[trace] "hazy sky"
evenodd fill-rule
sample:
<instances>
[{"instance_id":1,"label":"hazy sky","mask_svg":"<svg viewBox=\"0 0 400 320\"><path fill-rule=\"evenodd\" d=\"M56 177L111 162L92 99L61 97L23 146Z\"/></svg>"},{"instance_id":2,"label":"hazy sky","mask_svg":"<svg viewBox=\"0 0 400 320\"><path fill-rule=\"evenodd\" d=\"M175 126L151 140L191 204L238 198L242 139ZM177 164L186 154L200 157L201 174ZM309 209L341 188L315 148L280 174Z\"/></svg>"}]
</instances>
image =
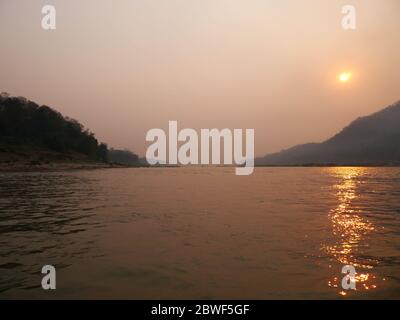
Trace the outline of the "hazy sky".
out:
<instances>
[{"instance_id":1,"label":"hazy sky","mask_svg":"<svg viewBox=\"0 0 400 320\"><path fill-rule=\"evenodd\" d=\"M133 0L0 0L0 89L53 107L65 115L75 118L93 131L99 139L114 147L131 149L143 155L146 149L145 134L150 128L167 128L168 120L178 120L179 127L204 128L255 128L256 154L261 155L300 143L321 141L331 136L356 117L376 111L400 99L400 0ZM345 32L341 27L341 7L348 3L357 7L357 30ZM56 5L57 13L57 30L47 32L41 28L41 7L46 4ZM344 85L337 82L337 75L346 69L353 73L352 81Z\"/></svg>"}]
</instances>

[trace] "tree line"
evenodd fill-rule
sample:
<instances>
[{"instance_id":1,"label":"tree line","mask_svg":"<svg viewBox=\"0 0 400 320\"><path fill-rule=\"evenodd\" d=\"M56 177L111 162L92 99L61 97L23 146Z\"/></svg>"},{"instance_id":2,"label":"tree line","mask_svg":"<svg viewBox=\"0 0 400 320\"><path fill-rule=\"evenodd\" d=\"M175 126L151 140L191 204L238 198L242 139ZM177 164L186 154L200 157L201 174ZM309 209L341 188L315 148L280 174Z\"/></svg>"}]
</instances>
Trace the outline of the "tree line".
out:
<instances>
[{"instance_id":1,"label":"tree line","mask_svg":"<svg viewBox=\"0 0 400 320\"><path fill-rule=\"evenodd\" d=\"M113 158L115 153L123 159L128 159L132 161L137 160L137 156L129 151L109 150L105 143L101 143L96 139L95 135L76 120L64 116L57 111L46 105L39 105L23 97L12 97L6 93L0 93L0 141L9 144L28 144L47 148L61 153L76 152L86 155L89 159L105 161L112 160L108 158Z\"/></svg>"}]
</instances>

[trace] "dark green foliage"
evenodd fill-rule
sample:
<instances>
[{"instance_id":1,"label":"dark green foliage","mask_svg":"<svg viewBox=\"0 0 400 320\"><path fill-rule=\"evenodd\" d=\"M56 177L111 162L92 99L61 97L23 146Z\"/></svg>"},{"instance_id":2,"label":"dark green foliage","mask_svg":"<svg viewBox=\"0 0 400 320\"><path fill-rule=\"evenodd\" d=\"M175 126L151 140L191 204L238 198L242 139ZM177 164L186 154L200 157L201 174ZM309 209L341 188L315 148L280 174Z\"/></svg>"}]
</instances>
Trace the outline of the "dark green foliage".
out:
<instances>
[{"instance_id":1,"label":"dark green foliage","mask_svg":"<svg viewBox=\"0 0 400 320\"><path fill-rule=\"evenodd\" d=\"M64 117L58 112L47 106L40 106L33 102L21 97L11 97L3 92L0 96L0 142L15 144L29 144L47 148L63 153L76 152L83 154L94 160L101 160L105 161L107 157L107 145L98 142L93 133L84 128L78 121Z\"/></svg>"}]
</instances>

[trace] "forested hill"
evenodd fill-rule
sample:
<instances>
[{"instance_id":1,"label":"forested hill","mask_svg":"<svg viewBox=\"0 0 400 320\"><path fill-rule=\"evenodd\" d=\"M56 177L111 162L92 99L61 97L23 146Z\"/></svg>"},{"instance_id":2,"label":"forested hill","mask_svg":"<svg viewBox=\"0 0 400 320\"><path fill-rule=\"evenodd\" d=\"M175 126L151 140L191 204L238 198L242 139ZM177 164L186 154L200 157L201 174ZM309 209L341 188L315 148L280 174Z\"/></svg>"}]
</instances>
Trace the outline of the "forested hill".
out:
<instances>
[{"instance_id":1,"label":"forested hill","mask_svg":"<svg viewBox=\"0 0 400 320\"><path fill-rule=\"evenodd\" d=\"M382 110L371 115L359 118L354 121L340 132L333 137L321 143L312 143L301 145L273 154L268 155L262 158L256 159L256 165L367 165L400 165L400 101Z\"/></svg>"},{"instance_id":2,"label":"forested hill","mask_svg":"<svg viewBox=\"0 0 400 320\"><path fill-rule=\"evenodd\" d=\"M107 145L98 141L92 133L76 120L65 117L60 113L50 107L43 105L41 106L22 97L11 97L3 92L0 96L0 144L4 146L18 146L22 145L48 149L60 153L66 154L71 153L85 155L88 159L95 160L106 161L108 152Z\"/></svg>"}]
</instances>

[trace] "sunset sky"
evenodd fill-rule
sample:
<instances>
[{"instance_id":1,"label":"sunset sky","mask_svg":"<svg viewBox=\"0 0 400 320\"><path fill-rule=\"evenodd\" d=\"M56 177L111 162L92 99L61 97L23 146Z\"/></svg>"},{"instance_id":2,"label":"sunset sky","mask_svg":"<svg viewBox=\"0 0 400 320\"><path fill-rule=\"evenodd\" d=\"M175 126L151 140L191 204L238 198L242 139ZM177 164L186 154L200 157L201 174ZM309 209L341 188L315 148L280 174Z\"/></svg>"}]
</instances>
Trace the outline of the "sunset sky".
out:
<instances>
[{"instance_id":1,"label":"sunset sky","mask_svg":"<svg viewBox=\"0 0 400 320\"><path fill-rule=\"evenodd\" d=\"M46 0L0 0L0 90L51 106L65 115L76 119L92 130L98 138L113 147L130 149L144 156L146 148L145 133L152 128L167 128L169 120L177 120L180 128L255 128L256 155L272 152L303 142L318 142L330 137L355 118L374 112L400 99L400 0L394 0L157 0ZM41 28L41 7L46 4L56 5L57 13L57 30L47 32ZM341 28L341 7L348 3L357 8L357 30L346 31Z\"/></svg>"}]
</instances>

